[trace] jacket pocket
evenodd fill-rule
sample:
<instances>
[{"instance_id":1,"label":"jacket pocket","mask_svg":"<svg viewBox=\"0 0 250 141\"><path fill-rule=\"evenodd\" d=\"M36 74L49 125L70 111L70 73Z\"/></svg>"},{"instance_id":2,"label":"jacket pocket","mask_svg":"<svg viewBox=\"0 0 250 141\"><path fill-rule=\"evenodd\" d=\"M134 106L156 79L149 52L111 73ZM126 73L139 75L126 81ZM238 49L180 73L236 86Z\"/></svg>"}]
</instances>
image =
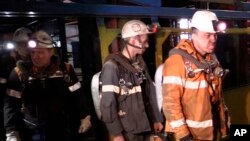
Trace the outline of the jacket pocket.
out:
<instances>
[{"instance_id":1,"label":"jacket pocket","mask_svg":"<svg viewBox=\"0 0 250 141\"><path fill-rule=\"evenodd\" d=\"M131 121L129 116L127 115L124 116L120 118L123 128L126 132L131 131L135 128L133 128L133 124L135 124L135 123Z\"/></svg>"}]
</instances>

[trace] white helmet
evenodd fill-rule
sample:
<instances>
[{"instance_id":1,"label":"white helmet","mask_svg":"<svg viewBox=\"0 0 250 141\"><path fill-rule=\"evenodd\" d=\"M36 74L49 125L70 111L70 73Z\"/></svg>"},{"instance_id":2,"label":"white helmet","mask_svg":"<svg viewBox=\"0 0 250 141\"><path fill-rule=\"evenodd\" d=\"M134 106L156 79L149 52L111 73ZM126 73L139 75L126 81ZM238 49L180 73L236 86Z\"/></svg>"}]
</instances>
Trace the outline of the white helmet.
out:
<instances>
[{"instance_id":1,"label":"white helmet","mask_svg":"<svg viewBox=\"0 0 250 141\"><path fill-rule=\"evenodd\" d=\"M16 30L13 35L13 41L16 42L27 42L29 39L29 34L31 34L31 30L27 28L23 27L17 29Z\"/></svg>"},{"instance_id":2,"label":"white helmet","mask_svg":"<svg viewBox=\"0 0 250 141\"><path fill-rule=\"evenodd\" d=\"M194 27L201 31L211 33L216 33L216 28L215 30L214 22L218 22L218 19L215 13L212 12L207 10L202 10L200 11L196 11L193 16L192 19L191 23L191 27Z\"/></svg>"},{"instance_id":3,"label":"white helmet","mask_svg":"<svg viewBox=\"0 0 250 141\"><path fill-rule=\"evenodd\" d=\"M139 20L131 20L127 22L126 22L123 27L121 33L121 35L123 39L126 38L135 36L145 34L149 34L154 32L150 32L148 28L148 26L144 25L146 24Z\"/></svg>"},{"instance_id":4,"label":"white helmet","mask_svg":"<svg viewBox=\"0 0 250 141\"><path fill-rule=\"evenodd\" d=\"M48 33L42 30L39 30L32 34L31 39L29 42L29 44L28 42L30 48L52 48L54 47L52 38L51 37Z\"/></svg>"},{"instance_id":5,"label":"white helmet","mask_svg":"<svg viewBox=\"0 0 250 141\"><path fill-rule=\"evenodd\" d=\"M23 27L16 29L13 35L13 42L15 42L15 47L19 55L23 58L25 58L29 56L29 51L27 47L27 43L29 39L30 34L32 33L30 29Z\"/></svg>"}]
</instances>

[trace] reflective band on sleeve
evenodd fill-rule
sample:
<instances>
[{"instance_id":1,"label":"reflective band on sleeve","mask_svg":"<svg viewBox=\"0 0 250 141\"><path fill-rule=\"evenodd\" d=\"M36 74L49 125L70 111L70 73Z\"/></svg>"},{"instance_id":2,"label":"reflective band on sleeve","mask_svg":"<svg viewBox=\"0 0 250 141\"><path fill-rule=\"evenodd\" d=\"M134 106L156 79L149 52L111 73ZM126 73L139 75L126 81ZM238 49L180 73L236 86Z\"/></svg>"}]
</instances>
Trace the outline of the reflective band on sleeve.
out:
<instances>
[{"instance_id":1,"label":"reflective band on sleeve","mask_svg":"<svg viewBox=\"0 0 250 141\"><path fill-rule=\"evenodd\" d=\"M186 120L186 124L187 123L189 127L196 128L203 128L212 127L213 125L213 121L212 120L208 120L199 122L191 120Z\"/></svg>"},{"instance_id":2,"label":"reflective band on sleeve","mask_svg":"<svg viewBox=\"0 0 250 141\"><path fill-rule=\"evenodd\" d=\"M12 96L10 97L21 98L21 92L11 89L8 89L7 91L7 95Z\"/></svg>"},{"instance_id":3,"label":"reflective band on sleeve","mask_svg":"<svg viewBox=\"0 0 250 141\"><path fill-rule=\"evenodd\" d=\"M184 82L182 81L184 80L179 77L175 76L164 76L163 79L163 84L174 84L182 86Z\"/></svg>"},{"instance_id":4,"label":"reflective band on sleeve","mask_svg":"<svg viewBox=\"0 0 250 141\"><path fill-rule=\"evenodd\" d=\"M119 94L120 88L118 86L112 85L103 85L102 88L102 92L114 92L118 94Z\"/></svg>"},{"instance_id":5,"label":"reflective band on sleeve","mask_svg":"<svg viewBox=\"0 0 250 141\"><path fill-rule=\"evenodd\" d=\"M6 84L7 83L7 79L0 77L0 84Z\"/></svg>"},{"instance_id":6,"label":"reflective band on sleeve","mask_svg":"<svg viewBox=\"0 0 250 141\"><path fill-rule=\"evenodd\" d=\"M170 124L172 128L176 128L181 126L185 124L186 124L184 119L180 119L180 120L171 121Z\"/></svg>"},{"instance_id":7,"label":"reflective band on sleeve","mask_svg":"<svg viewBox=\"0 0 250 141\"><path fill-rule=\"evenodd\" d=\"M206 81L205 80L197 81L186 81L186 80L179 78L181 77L171 76L165 76L163 79L163 84L174 84L182 86L184 85L185 88L191 89L195 89L204 88L208 87L208 85Z\"/></svg>"},{"instance_id":8,"label":"reflective band on sleeve","mask_svg":"<svg viewBox=\"0 0 250 141\"><path fill-rule=\"evenodd\" d=\"M119 94L120 92L120 87L113 85L103 85L102 88L102 92L113 92ZM129 91L127 92L123 89L121 89L121 95L130 94L135 94L142 91L140 86L135 86L132 88L127 90Z\"/></svg>"},{"instance_id":9,"label":"reflective band on sleeve","mask_svg":"<svg viewBox=\"0 0 250 141\"><path fill-rule=\"evenodd\" d=\"M72 92L73 92L79 89L80 87L81 89L81 84L82 83L78 82L73 85L69 87L68 87L71 93Z\"/></svg>"}]
</instances>

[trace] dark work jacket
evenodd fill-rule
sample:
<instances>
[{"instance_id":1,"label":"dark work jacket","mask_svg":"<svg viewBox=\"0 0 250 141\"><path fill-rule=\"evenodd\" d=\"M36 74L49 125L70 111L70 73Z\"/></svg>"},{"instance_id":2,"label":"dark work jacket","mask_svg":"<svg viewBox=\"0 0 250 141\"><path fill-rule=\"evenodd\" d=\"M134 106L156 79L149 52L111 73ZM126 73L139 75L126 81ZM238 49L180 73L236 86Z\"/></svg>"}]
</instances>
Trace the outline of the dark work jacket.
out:
<instances>
[{"instance_id":1,"label":"dark work jacket","mask_svg":"<svg viewBox=\"0 0 250 141\"><path fill-rule=\"evenodd\" d=\"M146 79L141 83L139 82L137 74L130 71L127 68L120 64L114 59L110 59L105 62L102 71L101 79L102 83L101 100L100 106L101 108L102 119L105 123L109 131L113 135L118 135L124 132L128 132L136 134L139 133L143 133L152 131L152 126L154 122L162 122L163 118L157 107L155 88L149 76L146 68L143 68ZM120 54L127 63L130 63L129 60ZM122 86L123 82L127 84L127 86Z\"/></svg>"},{"instance_id":2,"label":"dark work jacket","mask_svg":"<svg viewBox=\"0 0 250 141\"><path fill-rule=\"evenodd\" d=\"M9 52L5 50L0 50L0 101L1 101L0 103L2 104L2 101L4 97L6 92L6 88L7 80L9 76L10 73L15 66L16 64L16 60L12 57L10 56L10 52ZM2 106L1 108L0 112L2 110ZM2 113L1 114L2 116Z\"/></svg>"},{"instance_id":3,"label":"dark work jacket","mask_svg":"<svg viewBox=\"0 0 250 141\"><path fill-rule=\"evenodd\" d=\"M29 129L34 130L39 130L44 133L47 138L54 137L52 138L60 139L66 135L69 130L75 130L72 132L77 132L77 128L79 127L80 123L80 119L84 118L86 115L84 108L84 100L80 82L79 82L72 66L66 63L61 65L58 60L54 60L50 66L42 73L38 73L34 71L34 66L27 68L21 65L17 65L13 70L10 75L8 83L7 91L7 95L5 99L4 111L5 113L5 126L7 133L14 130L18 131L18 121L24 120Z\"/></svg>"},{"instance_id":4,"label":"dark work jacket","mask_svg":"<svg viewBox=\"0 0 250 141\"><path fill-rule=\"evenodd\" d=\"M6 94L6 90L7 80L11 71L15 66L16 64L16 60L12 57L11 56L9 51L2 49L0 49L0 140L3 139L5 139L4 121L3 116L3 100Z\"/></svg>"}]
</instances>

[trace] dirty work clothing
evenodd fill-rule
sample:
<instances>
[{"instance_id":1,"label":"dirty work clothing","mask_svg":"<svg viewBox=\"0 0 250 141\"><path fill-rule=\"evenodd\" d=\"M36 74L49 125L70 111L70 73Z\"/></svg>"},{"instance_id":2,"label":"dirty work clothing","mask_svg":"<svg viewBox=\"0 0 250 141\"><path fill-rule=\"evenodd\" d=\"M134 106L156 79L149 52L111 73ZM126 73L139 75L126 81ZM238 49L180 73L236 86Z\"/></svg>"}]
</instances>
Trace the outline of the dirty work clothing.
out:
<instances>
[{"instance_id":1,"label":"dirty work clothing","mask_svg":"<svg viewBox=\"0 0 250 141\"><path fill-rule=\"evenodd\" d=\"M227 119L225 115L226 108L224 103L222 89L222 79L216 76L211 73L207 73L203 71L197 71L194 77L191 78L187 76L189 66L193 70L198 70L197 66L191 62L185 59L180 54L174 54L169 57L164 64L163 77L163 102L164 100L163 108L164 114L166 118L165 132L172 132L176 133L177 137L182 138L190 135L196 140L212 140L216 137L214 133L215 130L219 130L224 137L228 132ZM183 50L195 57L195 58L201 62L205 62L218 61L211 55L213 54L208 54L204 57L199 54L195 49L191 41L187 40L182 40L176 48Z\"/></svg>"}]
</instances>

